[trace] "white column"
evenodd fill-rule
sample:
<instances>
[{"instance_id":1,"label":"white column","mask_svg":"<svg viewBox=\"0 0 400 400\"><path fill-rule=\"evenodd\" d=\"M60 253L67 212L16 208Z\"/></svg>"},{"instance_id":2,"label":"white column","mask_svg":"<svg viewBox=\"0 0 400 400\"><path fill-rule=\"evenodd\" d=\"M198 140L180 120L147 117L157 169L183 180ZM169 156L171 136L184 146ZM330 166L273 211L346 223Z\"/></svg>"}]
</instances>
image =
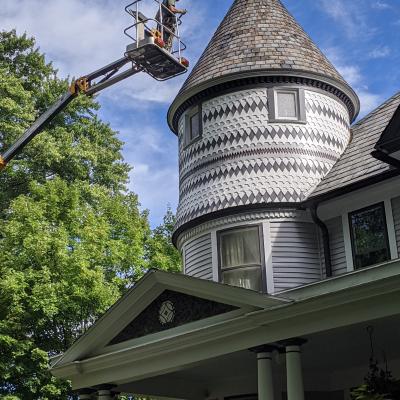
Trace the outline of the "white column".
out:
<instances>
[{"instance_id":1,"label":"white column","mask_svg":"<svg viewBox=\"0 0 400 400\"><path fill-rule=\"evenodd\" d=\"M288 400L304 400L304 389L302 369L301 360L301 345L306 341L303 339L294 339L286 342L286 358L287 380L287 388Z\"/></svg>"},{"instance_id":2,"label":"white column","mask_svg":"<svg viewBox=\"0 0 400 400\"><path fill-rule=\"evenodd\" d=\"M111 400L113 399L113 395L111 391L109 390L99 390L98 392L97 399L100 400Z\"/></svg>"},{"instance_id":3,"label":"white column","mask_svg":"<svg viewBox=\"0 0 400 400\"><path fill-rule=\"evenodd\" d=\"M273 378L272 369L272 358L271 351L263 352L257 353L258 373L258 400L273 400L274 398Z\"/></svg>"}]
</instances>

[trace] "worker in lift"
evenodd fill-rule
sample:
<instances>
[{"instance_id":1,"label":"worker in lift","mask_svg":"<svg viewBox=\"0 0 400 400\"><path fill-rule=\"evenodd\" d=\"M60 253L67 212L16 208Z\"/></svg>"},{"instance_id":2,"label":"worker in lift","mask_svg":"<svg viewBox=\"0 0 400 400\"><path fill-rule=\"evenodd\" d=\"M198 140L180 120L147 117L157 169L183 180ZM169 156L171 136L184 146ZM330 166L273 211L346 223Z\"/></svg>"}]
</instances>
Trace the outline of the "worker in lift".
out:
<instances>
[{"instance_id":1,"label":"worker in lift","mask_svg":"<svg viewBox=\"0 0 400 400\"><path fill-rule=\"evenodd\" d=\"M176 1L180 0L163 0L161 10L162 8L162 24L168 29L164 29L163 36L163 40L165 44L165 48L169 51L171 51L173 45L173 41L176 28L176 14L180 14L183 15L187 13L187 9L180 9L176 8ZM156 18L156 20L160 22L160 16L158 11ZM158 30L161 31L161 26L158 26Z\"/></svg>"}]
</instances>

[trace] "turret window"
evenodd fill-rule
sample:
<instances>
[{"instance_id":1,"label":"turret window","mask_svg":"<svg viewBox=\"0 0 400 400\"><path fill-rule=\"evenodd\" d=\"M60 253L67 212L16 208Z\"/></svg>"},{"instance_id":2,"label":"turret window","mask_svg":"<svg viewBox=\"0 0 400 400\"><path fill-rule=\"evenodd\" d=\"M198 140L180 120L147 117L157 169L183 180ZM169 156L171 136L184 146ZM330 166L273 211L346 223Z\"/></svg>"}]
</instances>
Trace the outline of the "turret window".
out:
<instances>
[{"instance_id":1,"label":"turret window","mask_svg":"<svg viewBox=\"0 0 400 400\"><path fill-rule=\"evenodd\" d=\"M194 107L186 113L185 122L185 146L189 145L200 138L201 138L202 132L201 109L200 105L196 107Z\"/></svg>"},{"instance_id":2,"label":"turret window","mask_svg":"<svg viewBox=\"0 0 400 400\"><path fill-rule=\"evenodd\" d=\"M390 259L390 253L384 203L380 203L367 208L356 211L349 214L349 218L353 257L354 268L356 269L386 261Z\"/></svg>"},{"instance_id":3,"label":"turret window","mask_svg":"<svg viewBox=\"0 0 400 400\"><path fill-rule=\"evenodd\" d=\"M268 91L269 111L269 118L270 122L305 122L306 118L305 113L305 103L304 90L296 88L288 88L273 88Z\"/></svg>"},{"instance_id":4,"label":"turret window","mask_svg":"<svg viewBox=\"0 0 400 400\"><path fill-rule=\"evenodd\" d=\"M262 257L261 230L259 226L251 226L249 227L237 228L219 232L219 254L220 276L220 281L227 284L257 291L263 291Z\"/></svg>"}]
</instances>

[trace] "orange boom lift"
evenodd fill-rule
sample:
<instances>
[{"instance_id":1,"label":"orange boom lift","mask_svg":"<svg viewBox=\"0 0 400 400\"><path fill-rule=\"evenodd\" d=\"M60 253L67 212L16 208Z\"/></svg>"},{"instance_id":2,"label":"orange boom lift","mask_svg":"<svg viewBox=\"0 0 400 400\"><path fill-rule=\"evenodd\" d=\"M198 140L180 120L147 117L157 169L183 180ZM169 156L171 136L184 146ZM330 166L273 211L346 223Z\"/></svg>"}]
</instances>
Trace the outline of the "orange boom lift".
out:
<instances>
[{"instance_id":1,"label":"orange boom lift","mask_svg":"<svg viewBox=\"0 0 400 400\"><path fill-rule=\"evenodd\" d=\"M25 146L38 134L45 129L55 116L62 112L72 100L80 94L90 96L127 78L141 72L146 73L155 79L161 81L167 80L187 72L189 63L182 55L187 46L181 41L179 30L181 23L181 17L171 13L169 9L162 4L162 0L153 0L158 15L154 18L148 18L140 10L143 0L137 0L125 7L125 11L134 18L134 23L123 31L133 41L128 46L122 58L74 81L67 92L58 100L28 128L26 132L0 156L0 170L6 167L9 162L22 151ZM172 17L175 23L166 25L162 19L166 14L170 21ZM163 38L167 33L170 43L166 47Z\"/></svg>"}]
</instances>

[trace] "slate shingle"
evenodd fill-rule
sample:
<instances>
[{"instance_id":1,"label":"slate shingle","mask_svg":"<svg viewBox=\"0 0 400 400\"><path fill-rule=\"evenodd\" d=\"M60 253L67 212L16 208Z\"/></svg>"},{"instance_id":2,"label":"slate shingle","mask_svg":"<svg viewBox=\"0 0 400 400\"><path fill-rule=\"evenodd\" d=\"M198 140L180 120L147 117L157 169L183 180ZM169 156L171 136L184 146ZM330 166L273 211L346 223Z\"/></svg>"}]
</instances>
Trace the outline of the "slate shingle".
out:
<instances>
[{"instance_id":1,"label":"slate shingle","mask_svg":"<svg viewBox=\"0 0 400 400\"><path fill-rule=\"evenodd\" d=\"M357 123L352 128L352 140L339 160L325 178L321 182L310 197L311 199L359 182L363 180L377 176L392 169L388 164L374 158L371 154L375 145L393 116L394 113L400 104L400 92L399 92Z\"/></svg>"},{"instance_id":2,"label":"slate shingle","mask_svg":"<svg viewBox=\"0 0 400 400\"><path fill-rule=\"evenodd\" d=\"M235 0L232 6L222 22L196 65L181 89L180 94L206 81L241 71L247 72L261 69L305 71L322 75L346 84L343 78L313 42L307 34L289 13L279 0Z\"/></svg>"}]
</instances>

